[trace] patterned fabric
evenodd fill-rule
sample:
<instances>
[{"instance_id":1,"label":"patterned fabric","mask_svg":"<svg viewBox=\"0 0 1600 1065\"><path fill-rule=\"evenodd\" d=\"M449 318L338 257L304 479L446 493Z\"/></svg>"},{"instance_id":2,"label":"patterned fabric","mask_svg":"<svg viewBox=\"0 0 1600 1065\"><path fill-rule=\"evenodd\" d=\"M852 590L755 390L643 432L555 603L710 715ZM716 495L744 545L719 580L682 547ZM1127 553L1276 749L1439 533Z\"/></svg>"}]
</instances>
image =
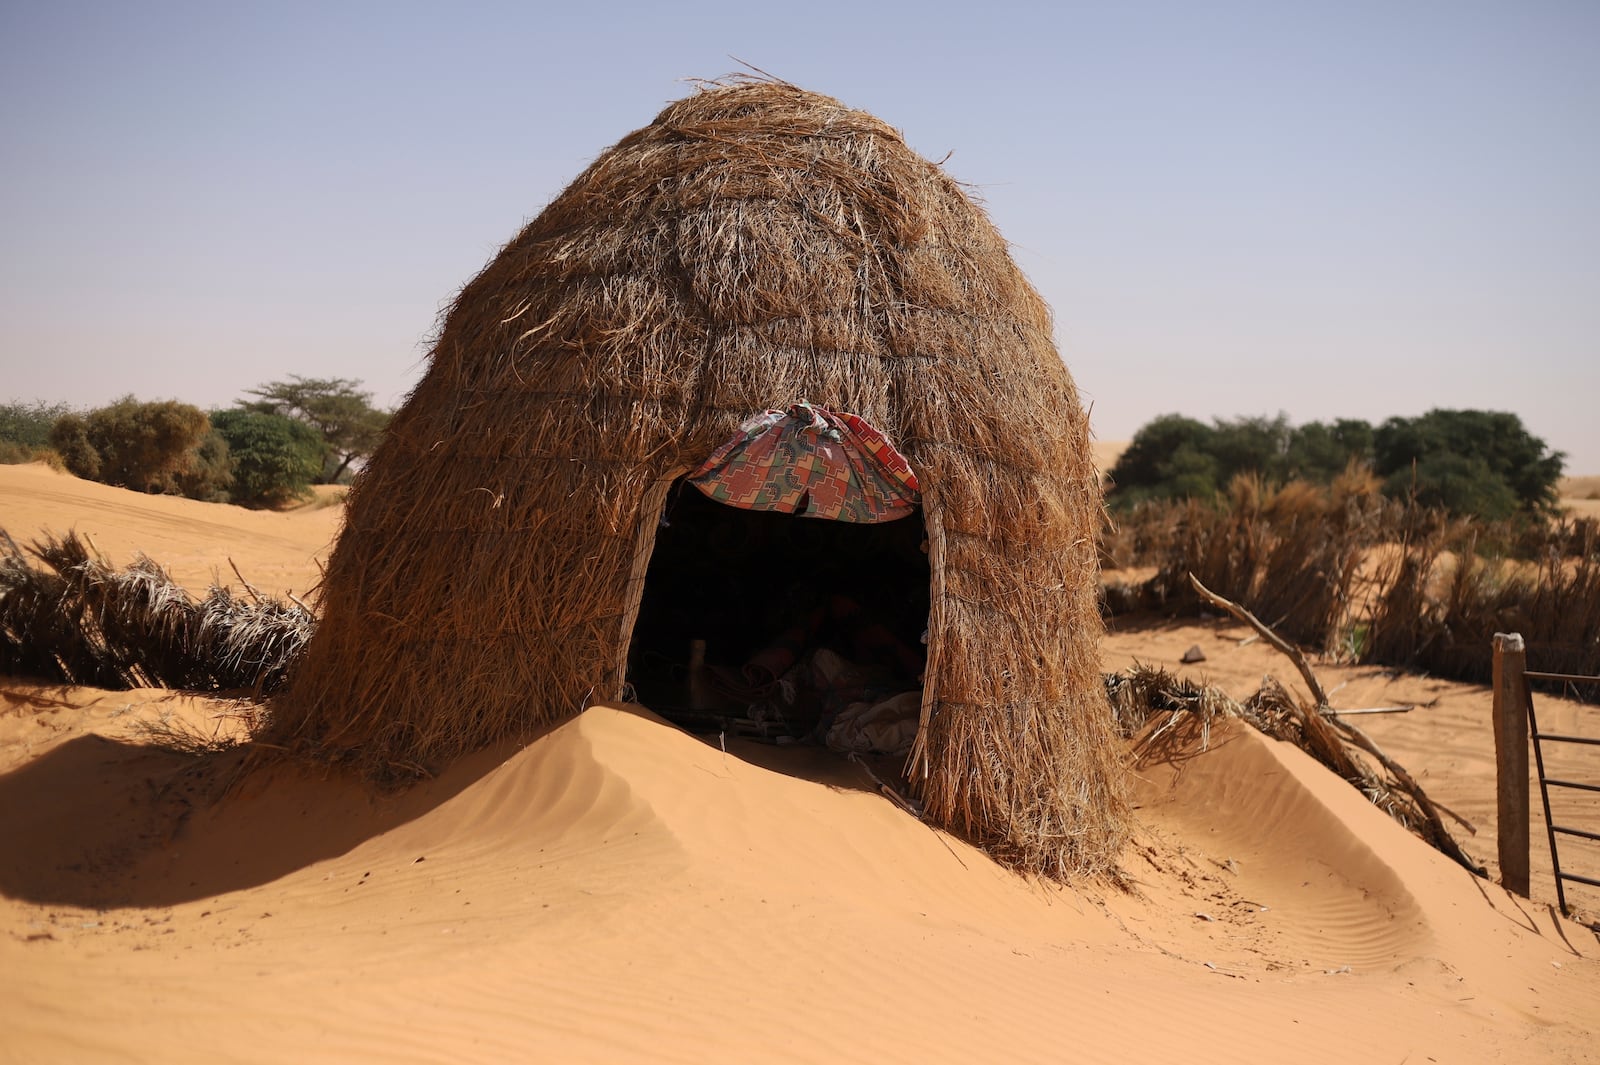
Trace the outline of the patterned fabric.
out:
<instances>
[{"instance_id":1,"label":"patterned fabric","mask_svg":"<svg viewBox=\"0 0 1600 1065\"><path fill-rule=\"evenodd\" d=\"M736 436L717 449L700 467L690 473L688 480L710 498L741 509L772 511L859 523L885 522L909 515L919 501L919 485L905 458L876 429L854 414L834 412L801 401L785 411L769 410L746 421Z\"/></svg>"}]
</instances>

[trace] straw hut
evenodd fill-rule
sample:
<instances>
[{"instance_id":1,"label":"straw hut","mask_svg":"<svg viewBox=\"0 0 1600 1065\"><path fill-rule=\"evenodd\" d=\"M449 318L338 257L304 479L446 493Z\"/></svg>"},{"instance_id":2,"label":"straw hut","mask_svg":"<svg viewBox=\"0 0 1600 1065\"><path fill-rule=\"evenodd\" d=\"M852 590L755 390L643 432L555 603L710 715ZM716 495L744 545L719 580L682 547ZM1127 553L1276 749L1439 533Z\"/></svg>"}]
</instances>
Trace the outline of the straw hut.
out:
<instances>
[{"instance_id":1,"label":"straw hut","mask_svg":"<svg viewBox=\"0 0 1600 1065\"><path fill-rule=\"evenodd\" d=\"M903 567L883 569L922 583L927 658L920 722L904 778L928 816L1020 869L1060 876L1105 870L1121 843L1125 815L1117 745L1098 668L1095 529L1102 508L1084 411L1053 343L1049 311L1010 258L1004 240L958 185L878 118L782 82L743 81L705 86L605 152L469 282L446 313L427 370L349 495L347 523L326 570L318 630L273 714L276 738L353 759L378 773L422 767L633 694L630 675L651 652L634 629L663 572L680 478L728 440L753 413L803 400L863 417L906 456L921 486L920 508L872 551L900 551ZM768 575L792 561L760 555L737 525L707 530L674 547L678 570L698 557L705 602L774 596ZM816 551L848 560L864 542L843 531ZM834 523L788 518L817 536ZM716 506L734 524L745 512Z\"/></svg>"}]
</instances>

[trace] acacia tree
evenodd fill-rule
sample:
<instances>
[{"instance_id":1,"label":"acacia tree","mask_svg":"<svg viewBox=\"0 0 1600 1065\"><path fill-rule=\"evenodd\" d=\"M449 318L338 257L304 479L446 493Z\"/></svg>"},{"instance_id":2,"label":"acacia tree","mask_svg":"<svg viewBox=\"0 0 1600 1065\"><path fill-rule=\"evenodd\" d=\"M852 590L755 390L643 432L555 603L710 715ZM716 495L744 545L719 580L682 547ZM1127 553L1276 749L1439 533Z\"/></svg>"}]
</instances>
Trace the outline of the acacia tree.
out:
<instances>
[{"instance_id":1,"label":"acacia tree","mask_svg":"<svg viewBox=\"0 0 1600 1065\"><path fill-rule=\"evenodd\" d=\"M240 403L243 409L293 418L314 428L326 443L327 452L316 483L337 483L356 461L369 456L376 447L391 415L371 405L372 393L360 389L361 381L341 378L321 379L290 375L288 380L271 382L245 393L258 399L254 402Z\"/></svg>"}]
</instances>

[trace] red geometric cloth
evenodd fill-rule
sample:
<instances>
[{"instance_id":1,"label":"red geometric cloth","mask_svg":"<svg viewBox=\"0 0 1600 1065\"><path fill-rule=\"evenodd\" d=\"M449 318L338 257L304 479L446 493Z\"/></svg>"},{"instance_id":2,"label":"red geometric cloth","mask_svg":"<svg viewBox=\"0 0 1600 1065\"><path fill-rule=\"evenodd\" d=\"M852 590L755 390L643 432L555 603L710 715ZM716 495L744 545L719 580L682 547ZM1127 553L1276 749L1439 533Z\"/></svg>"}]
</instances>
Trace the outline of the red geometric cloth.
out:
<instances>
[{"instance_id":1,"label":"red geometric cloth","mask_svg":"<svg viewBox=\"0 0 1600 1065\"><path fill-rule=\"evenodd\" d=\"M858 523L885 522L909 515L919 502L919 485L905 458L871 424L852 414L832 411L801 401L785 411L768 410L746 421L736 436L722 445L688 477L709 498L743 509L770 511Z\"/></svg>"}]
</instances>

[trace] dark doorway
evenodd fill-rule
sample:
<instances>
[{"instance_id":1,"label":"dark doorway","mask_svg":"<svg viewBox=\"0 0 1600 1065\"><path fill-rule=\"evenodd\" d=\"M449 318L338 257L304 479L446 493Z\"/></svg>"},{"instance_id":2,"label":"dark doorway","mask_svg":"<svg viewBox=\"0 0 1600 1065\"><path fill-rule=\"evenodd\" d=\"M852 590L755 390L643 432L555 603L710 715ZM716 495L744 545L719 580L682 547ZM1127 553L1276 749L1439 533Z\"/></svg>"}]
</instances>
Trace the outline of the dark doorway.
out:
<instances>
[{"instance_id":1,"label":"dark doorway","mask_svg":"<svg viewBox=\"0 0 1600 1065\"><path fill-rule=\"evenodd\" d=\"M681 479L671 488L659 525L629 652L628 679L639 702L680 725L718 728L751 717L752 704L762 702L764 682L784 677L783 663L823 647L866 666L902 688L919 685L929 607L930 571L920 510L894 522L860 524L737 509L709 499ZM787 733L800 737L817 724L815 718L789 716ZM692 648L702 640L705 666L690 684Z\"/></svg>"}]
</instances>

